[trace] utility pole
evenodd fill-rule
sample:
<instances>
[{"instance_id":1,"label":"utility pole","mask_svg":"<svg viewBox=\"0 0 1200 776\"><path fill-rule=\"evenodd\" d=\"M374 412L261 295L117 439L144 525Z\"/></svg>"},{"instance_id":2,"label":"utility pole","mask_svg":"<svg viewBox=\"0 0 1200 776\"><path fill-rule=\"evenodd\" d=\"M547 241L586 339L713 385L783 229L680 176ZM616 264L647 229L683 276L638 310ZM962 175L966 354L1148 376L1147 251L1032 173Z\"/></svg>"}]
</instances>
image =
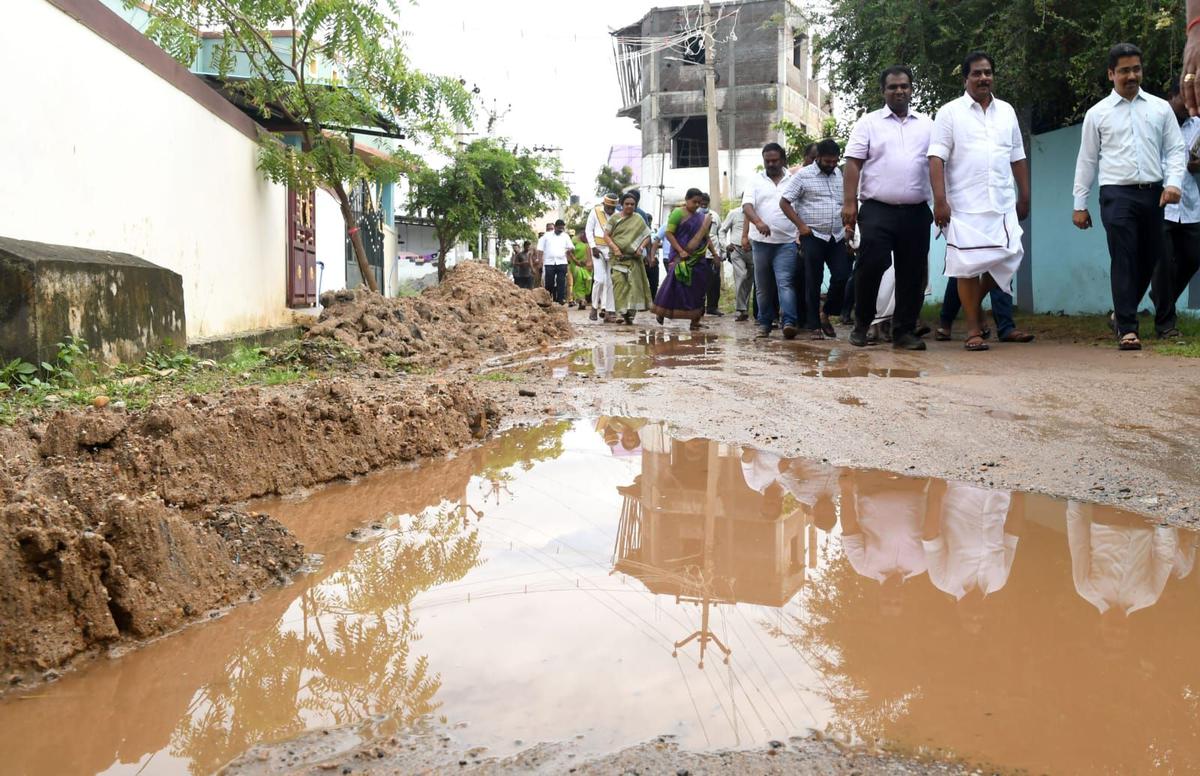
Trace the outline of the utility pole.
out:
<instances>
[{"instance_id":1,"label":"utility pole","mask_svg":"<svg viewBox=\"0 0 1200 776\"><path fill-rule=\"evenodd\" d=\"M703 0L702 13L702 21L704 33L705 73L705 98L707 126L709 179L709 192L711 199L710 211L720 214L722 205L721 198L719 152L716 96L715 45L712 21L712 10L710 0Z\"/></svg>"}]
</instances>

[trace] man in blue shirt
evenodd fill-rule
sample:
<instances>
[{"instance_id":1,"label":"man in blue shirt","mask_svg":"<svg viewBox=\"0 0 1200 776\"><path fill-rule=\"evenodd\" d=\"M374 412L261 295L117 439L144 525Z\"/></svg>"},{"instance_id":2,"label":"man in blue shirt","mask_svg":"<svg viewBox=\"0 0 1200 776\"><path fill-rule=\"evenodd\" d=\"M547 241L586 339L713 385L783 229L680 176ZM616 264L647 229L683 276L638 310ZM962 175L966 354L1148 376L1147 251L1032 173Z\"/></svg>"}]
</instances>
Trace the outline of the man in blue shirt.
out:
<instances>
[{"instance_id":1,"label":"man in blue shirt","mask_svg":"<svg viewBox=\"0 0 1200 776\"><path fill-rule=\"evenodd\" d=\"M1175 338L1182 336L1177 327L1176 303L1200 266L1200 163L1200 117L1190 117L1181 94L1180 81L1176 79L1169 93L1169 103L1180 125L1186 150L1187 166L1181 187L1182 195L1179 203L1166 205L1164 216L1166 250L1156 267L1151 286L1151 296L1155 306L1155 328L1159 338Z\"/></svg>"}]
</instances>

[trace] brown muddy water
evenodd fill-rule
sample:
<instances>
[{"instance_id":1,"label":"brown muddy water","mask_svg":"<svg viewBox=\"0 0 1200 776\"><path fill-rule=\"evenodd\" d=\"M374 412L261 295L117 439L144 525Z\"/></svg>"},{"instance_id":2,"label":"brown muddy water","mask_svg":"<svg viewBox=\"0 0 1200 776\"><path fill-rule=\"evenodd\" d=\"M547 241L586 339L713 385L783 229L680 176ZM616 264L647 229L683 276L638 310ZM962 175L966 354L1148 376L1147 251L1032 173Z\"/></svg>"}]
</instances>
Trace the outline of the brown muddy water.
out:
<instances>
[{"instance_id":1,"label":"brown muddy water","mask_svg":"<svg viewBox=\"0 0 1200 776\"><path fill-rule=\"evenodd\" d=\"M609 342L578 350L549 362L554 376L559 378L572 374L618 379L636 379L650 377L654 371L669 368L675 370L690 368L705 371L723 371L749 374L781 366L798 368L803 376L818 378L883 377L913 379L926 376L927 372L921 369L879 365L889 354L871 356L843 343L834 344L832 348L812 347L799 340L784 341L778 337L764 341L754 341L754 349L748 356L744 348L735 347L739 339L708 332L687 332L648 329L637 332L632 342L619 344ZM891 355L897 361L901 356Z\"/></svg>"},{"instance_id":2,"label":"brown muddy water","mask_svg":"<svg viewBox=\"0 0 1200 776\"><path fill-rule=\"evenodd\" d=\"M365 722L361 736L385 735L428 719L496 756L539 742L581 737L584 751L609 752L667 733L692 749L751 748L816 729L848 742L872 742L906 752L1042 773L1193 772L1200 760L1200 578L1194 567L1198 536L1112 509L965 484L843 469L699 439L678 439L665 424L608 417L515 430L460 457L325 488L304 498L253 504L281 518L323 562L317 571L221 617L117 658L106 659L0 704L0 771L7 774L207 774L256 743L283 740L322 726Z\"/></svg>"}]
</instances>

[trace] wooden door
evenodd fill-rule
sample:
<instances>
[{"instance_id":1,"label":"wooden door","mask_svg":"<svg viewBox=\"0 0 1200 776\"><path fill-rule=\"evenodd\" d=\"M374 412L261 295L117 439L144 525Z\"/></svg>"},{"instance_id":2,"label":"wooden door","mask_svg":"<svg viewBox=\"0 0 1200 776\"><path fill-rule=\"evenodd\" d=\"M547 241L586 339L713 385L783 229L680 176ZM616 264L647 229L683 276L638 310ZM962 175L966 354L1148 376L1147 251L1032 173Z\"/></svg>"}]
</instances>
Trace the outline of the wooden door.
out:
<instances>
[{"instance_id":1,"label":"wooden door","mask_svg":"<svg viewBox=\"0 0 1200 776\"><path fill-rule=\"evenodd\" d=\"M315 246L315 192L303 193L289 190L288 205L288 258L287 303L289 307L300 308L314 306L317 302L317 280Z\"/></svg>"}]
</instances>

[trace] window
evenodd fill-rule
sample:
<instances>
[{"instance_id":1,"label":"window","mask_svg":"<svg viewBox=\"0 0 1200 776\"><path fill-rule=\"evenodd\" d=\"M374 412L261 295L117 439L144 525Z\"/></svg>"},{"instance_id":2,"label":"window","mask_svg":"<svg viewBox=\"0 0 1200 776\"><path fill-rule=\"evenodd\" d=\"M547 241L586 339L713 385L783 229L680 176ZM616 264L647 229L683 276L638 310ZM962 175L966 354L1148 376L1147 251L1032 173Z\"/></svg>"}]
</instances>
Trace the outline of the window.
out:
<instances>
[{"instance_id":1,"label":"window","mask_svg":"<svg viewBox=\"0 0 1200 776\"><path fill-rule=\"evenodd\" d=\"M808 60L809 62L808 38L806 34L802 32L797 32L794 37L793 48L793 65L800 70L803 75L808 76Z\"/></svg>"},{"instance_id":2,"label":"window","mask_svg":"<svg viewBox=\"0 0 1200 776\"><path fill-rule=\"evenodd\" d=\"M700 65L705 64L705 52L703 36L699 32L688 37L682 44L682 59L687 63Z\"/></svg>"},{"instance_id":3,"label":"window","mask_svg":"<svg viewBox=\"0 0 1200 776\"><path fill-rule=\"evenodd\" d=\"M671 121L672 143L672 166L677 169L684 168L707 167L709 163L708 156L708 139L706 119L702 116L694 116L683 119L675 119Z\"/></svg>"}]
</instances>

